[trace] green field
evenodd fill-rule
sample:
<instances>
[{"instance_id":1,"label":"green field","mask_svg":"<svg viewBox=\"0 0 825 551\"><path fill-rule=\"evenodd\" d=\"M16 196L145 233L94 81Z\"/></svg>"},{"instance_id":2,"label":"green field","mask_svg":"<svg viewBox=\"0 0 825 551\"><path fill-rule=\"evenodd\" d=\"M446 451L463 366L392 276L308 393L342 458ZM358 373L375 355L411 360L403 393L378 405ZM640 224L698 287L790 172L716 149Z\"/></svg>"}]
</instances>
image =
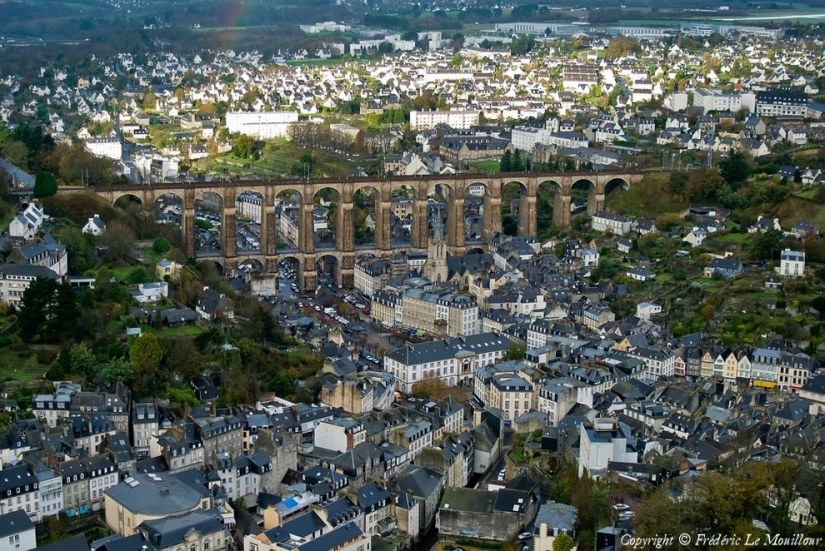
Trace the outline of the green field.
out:
<instances>
[{"instance_id":1,"label":"green field","mask_svg":"<svg viewBox=\"0 0 825 551\"><path fill-rule=\"evenodd\" d=\"M184 326L158 329L150 327L144 327L142 330L148 333L155 333L158 337L175 338L180 337L195 336L202 333L202 329L195 325L190 325L188 326Z\"/></svg>"},{"instance_id":2,"label":"green field","mask_svg":"<svg viewBox=\"0 0 825 551\"><path fill-rule=\"evenodd\" d=\"M751 235L746 233L730 233L716 237L712 237L712 241L718 243L730 243L741 244L747 241L751 238Z\"/></svg>"},{"instance_id":3,"label":"green field","mask_svg":"<svg viewBox=\"0 0 825 551\"><path fill-rule=\"evenodd\" d=\"M30 349L22 350L14 350L10 347L0 350L0 381L4 380L27 381L41 378L50 367L40 364L37 360L37 356L35 351Z\"/></svg>"},{"instance_id":4,"label":"green field","mask_svg":"<svg viewBox=\"0 0 825 551\"><path fill-rule=\"evenodd\" d=\"M472 168L483 172L496 173L500 172L500 162L496 160L491 159L489 160L483 160L471 163L469 164Z\"/></svg>"},{"instance_id":5,"label":"green field","mask_svg":"<svg viewBox=\"0 0 825 551\"><path fill-rule=\"evenodd\" d=\"M284 139L268 141L257 160L240 158L231 153L216 158L197 161L194 165L200 170L220 173L249 174L263 178L277 178L289 175L306 151L302 148ZM325 151L312 150L313 176L342 176L346 175L359 164L363 165L366 161L359 158L349 160L336 154Z\"/></svg>"}]
</instances>

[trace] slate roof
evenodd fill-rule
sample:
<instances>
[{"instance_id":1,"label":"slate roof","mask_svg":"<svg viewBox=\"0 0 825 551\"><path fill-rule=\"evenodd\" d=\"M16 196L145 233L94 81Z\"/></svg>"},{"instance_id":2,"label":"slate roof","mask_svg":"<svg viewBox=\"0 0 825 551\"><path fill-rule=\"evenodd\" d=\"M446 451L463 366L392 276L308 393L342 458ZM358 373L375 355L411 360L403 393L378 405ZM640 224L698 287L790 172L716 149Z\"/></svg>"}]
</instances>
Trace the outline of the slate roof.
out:
<instances>
[{"instance_id":1,"label":"slate roof","mask_svg":"<svg viewBox=\"0 0 825 551\"><path fill-rule=\"evenodd\" d=\"M455 358L459 352L466 351L475 354L479 354L506 350L513 342L503 336L488 332L470 336L444 339L416 344L409 344L387 354L387 358L395 360L405 365L414 365Z\"/></svg>"},{"instance_id":2,"label":"slate roof","mask_svg":"<svg viewBox=\"0 0 825 551\"><path fill-rule=\"evenodd\" d=\"M347 542L362 536L364 532L354 523L347 523L326 534L298 547L298 551L328 551L332 549L337 549Z\"/></svg>"},{"instance_id":3,"label":"slate roof","mask_svg":"<svg viewBox=\"0 0 825 551\"><path fill-rule=\"evenodd\" d=\"M40 551L88 551L89 546L84 535L76 535L65 539L45 545L39 545L37 549Z\"/></svg>"},{"instance_id":4,"label":"slate roof","mask_svg":"<svg viewBox=\"0 0 825 551\"><path fill-rule=\"evenodd\" d=\"M388 501L389 497L389 492L385 489L381 487L375 482L372 482L358 489L357 496L359 506L366 510L378 504L382 501Z\"/></svg>"},{"instance_id":5,"label":"slate roof","mask_svg":"<svg viewBox=\"0 0 825 551\"><path fill-rule=\"evenodd\" d=\"M54 279L59 279L58 274L44 266L38 266L18 264L6 264L0 268L0 273L10 276L35 278Z\"/></svg>"},{"instance_id":6,"label":"slate roof","mask_svg":"<svg viewBox=\"0 0 825 551\"><path fill-rule=\"evenodd\" d=\"M554 528L558 528L561 531L565 531L571 536L574 532L577 520L577 509L573 506L561 503L547 503L541 505L536 516L534 533L539 535L541 523L548 525L548 532L552 533Z\"/></svg>"},{"instance_id":7,"label":"slate roof","mask_svg":"<svg viewBox=\"0 0 825 551\"><path fill-rule=\"evenodd\" d=\"M37 478L31 471L28 464L20 465L4 469L0 473L0 495L5 495L5 492L16 487L23 487L27 484L32 486L37 482Z\"/></svg>"},{"instance_id":8,"label":"slate roof","mask_svg":"<svg viewBox=\"0 0 825 551\"><path fill-rule=\"evenodd\" d=\"M171 516L160 519L144 521L137 527L156 548L167 548L183 542L186 536L191 530L195 530L201 534L208 534L226 530L220 517L215 512L205 511L195 511L187 514L176 516Z\"/></svg>"},{"instance_id":9,"label":"slate roof","mask_svg":"<svg viewBox=\"0 0 825 551\"><path fill-rule=\"evenodd\" d=\"M442 474L434 469L426 467L419 467L410 465L395 479L395 485L402 490L420 498L425 498L431 494L440 484L442 479Z\"/></svg>"},{"instance_id":10,"label":"slate roof","mask_svg":"<svg viewBox=\"0 0 825 551\"><path fill-rule=\"evenodd\" d=\"M312 511L309 513L301 515L289 520L282 525L263 532L270 541L276 543L289 540L291 535L293 535L304 538L318 531L323 530L326 526L323 520L318 516L316 512Z\"/></svg>"},{"instance_id":11,"label":"slate roof","mask_svg":"<svg viewBox=\"0 0 825 551\"><path fill-rule=\"evenodd\" d=\"M172 515L186 512L196 507L202 498L202 494L175 477L164 473L155 474L136 474L132 479L138 483L133 486L126 480L105 491L106 499L112 499L132 511L155 515Z\"/></svg>"},{"instance_id":12,"label":"slate roof","mask_svg":"<svg viewBox=\"0 0 825 551\"><path fill-rule=\"evenodd\" d=\"M5 539L5 537L15 534L18 534L27 530L34 529L34 525L24 510L16 510L6 514L0 515L0 539Z\"/></svg>"}]
</instances>

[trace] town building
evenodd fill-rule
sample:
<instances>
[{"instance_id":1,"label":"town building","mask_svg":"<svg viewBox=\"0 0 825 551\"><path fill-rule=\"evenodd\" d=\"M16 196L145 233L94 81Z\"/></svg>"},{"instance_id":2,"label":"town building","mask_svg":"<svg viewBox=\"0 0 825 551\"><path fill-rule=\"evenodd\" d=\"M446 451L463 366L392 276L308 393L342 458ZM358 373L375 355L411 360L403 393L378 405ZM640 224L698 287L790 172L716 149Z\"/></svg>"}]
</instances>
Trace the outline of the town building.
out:
<instances>
[{"instance_id":1,"label":"town building","mask_svg":"<svg viewBox=\"0 0 825 551\"><path fill-rule=\"evenodd\" d=\"M609 462L638 463L638 453L633 447L635 440L629 436L629 428L620 424L615 419L598 418L591 424L582 424L579 431L580 435L578 467L579 478L586 473L591 477L597 477L606 474Z\"/></svg>"},{"instance_id":2,"label":"town building","mask_svg":"<svg viewBox=\"0 0 825 551\"><path fill-rule=\"evenodd\" d=\"M29 551L37 548L35 528L34 524L28 515L23 510L14 510L0 515L0 549L8 551Z\"/></svg>"},{"instance_id":3,"label":"town building","mask_svg":"<svg viewBox=\"0 0 825 551\"><path fill-rule=\"evenodd\" d=\"M236 112L226 113L226 129L231 134L240 134L252 136L261 139L269 139L288 136L288 125L298 122L299 113L295 111L246 112Z\"/></svg>"},{"instance_id":4,"label":"town building","mask_svg":"<svg viewBox=\"0 0 825 551\"><path fill-rule=\"evenodd\" d=\"M783 277L803 277L805 273L805 253L800 251L796 251L789 249L784 249L780 255L780 266L776 270L779 275Z\"/></svg>"},{"instance_id":5,"label":"town building","mask_svg":"<svg viewBox=\"0 0 825 551\"><path fill-rule=\"evenodd\" d=\"M439 378L448 386L454 386L463 380L470 380L477 368L496 363L513 343L508 338L494 333L482 333L471 336L449 338L416 344L410 343L385 355L384 369L396 377L396 389L410 393L413 385L417 382L428 378Z\"/></svg>"},{"instance_id":6,"label":"town building","mask_svg":"<svg viewBox=\"0 0 825 551\"><path fill-rule=\"evenodd\" d=\"M211 506L211 497L190 486L175 476L164 473L137 474L126 478L121 482L105 491L105 520L110 529L121 535L133 535L140 525L146 521L158 520L199 510L208 510Z\"/></svg>"},{"instance_id":7,"label":"town building","mask_svg":"<svg viewBox=\"0 0 825 551\"><path fill-rule=\"evenodd\" d=\"M6 264L0 268L0 302L13 306L18 306L22 299L24 293L35 279L41 278L46 279L58 280L61 278L55 272L44 266L11 264Z\"/></svg>"}]
</instances>

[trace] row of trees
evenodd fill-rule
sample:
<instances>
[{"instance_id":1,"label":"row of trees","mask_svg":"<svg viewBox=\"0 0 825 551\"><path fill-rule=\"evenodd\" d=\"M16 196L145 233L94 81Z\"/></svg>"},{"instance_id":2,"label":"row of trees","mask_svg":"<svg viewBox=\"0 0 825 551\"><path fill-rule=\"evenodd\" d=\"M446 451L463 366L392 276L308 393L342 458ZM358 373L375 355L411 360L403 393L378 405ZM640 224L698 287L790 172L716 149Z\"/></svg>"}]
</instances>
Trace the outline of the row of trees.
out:
<instances>
[{"instance_id":1,"label":"row of trees","mask_svg":"<svg viewBox=\"0 0 825 551\"><path fill-rule=\"evenodd\" d=\"M515 172L530 171L530 161L529 157L523 159L520 150L516 149L512 154L510 150L506 150L501 159L499 165L500 172Z\"/></svg>"}]
</instances>

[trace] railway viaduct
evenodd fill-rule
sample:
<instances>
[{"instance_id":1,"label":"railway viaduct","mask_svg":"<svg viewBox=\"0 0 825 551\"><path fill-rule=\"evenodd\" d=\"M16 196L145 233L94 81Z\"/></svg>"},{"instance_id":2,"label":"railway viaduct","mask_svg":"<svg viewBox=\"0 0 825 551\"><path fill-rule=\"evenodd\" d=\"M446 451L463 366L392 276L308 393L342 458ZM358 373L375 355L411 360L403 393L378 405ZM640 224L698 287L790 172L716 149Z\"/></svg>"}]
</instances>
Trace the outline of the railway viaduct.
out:
<instances>
[{"instance_id":1,"label":"railway viaduct","mask_svg":"<svg viewBox=\"0 0 825 551\"><path fill-rule=\"evenodd\" d=\"M465 243L464 220L465 193L472 186L484 185L484 244L502 230L502 193L505 186L515 183L521 188L518 213L518 235L537 235L537 194L540 186L551 186L554 192L553 224L562 227L570 224L571 189L586 185L588 190L587 213L591 215L603 209L606 192L617 186L628 188L642 179L641 171L602 171L597 172L523 173L482 174L460 173L451 175L395 176L380 178L347 178L222 181L195 183L170 183L143 185L122 185L94 189L95 193L113 204L127 196L149 208L163 195L176 195L182 204L182 243L187 256L214 260L230 271L249 259L259 260L266 275L277 272L277 260L292 257L300 266L298 279L302 290L316 287L316 262L327 254L337 259L336 279L339 285L346 287L353 285L355 260L362 254L371 253L378 257L388 257L401 250L425 250L428 244L427 201L439 188L447 198L446 243L450 254L460 254L479 245ZM195 199L211 192L222 199L221 250L213 254L196 254L195 221ZM247 190L256 193L263 199L259 251L238 251L236 231L236 197ZM335 247L316 247L312 214L317 193L332 188L337 194ZM374 246L363 247L354 245L353 204L356 191L373 187L375 195L375 225ZM410 244L405 246L393 246L390 228L393 190L407 188L413 204ZM275 207L284 192L300 197L296 224L299 229L297 246L286 250L277 248L279 226Z\"/></svg>"}]
</instances>

